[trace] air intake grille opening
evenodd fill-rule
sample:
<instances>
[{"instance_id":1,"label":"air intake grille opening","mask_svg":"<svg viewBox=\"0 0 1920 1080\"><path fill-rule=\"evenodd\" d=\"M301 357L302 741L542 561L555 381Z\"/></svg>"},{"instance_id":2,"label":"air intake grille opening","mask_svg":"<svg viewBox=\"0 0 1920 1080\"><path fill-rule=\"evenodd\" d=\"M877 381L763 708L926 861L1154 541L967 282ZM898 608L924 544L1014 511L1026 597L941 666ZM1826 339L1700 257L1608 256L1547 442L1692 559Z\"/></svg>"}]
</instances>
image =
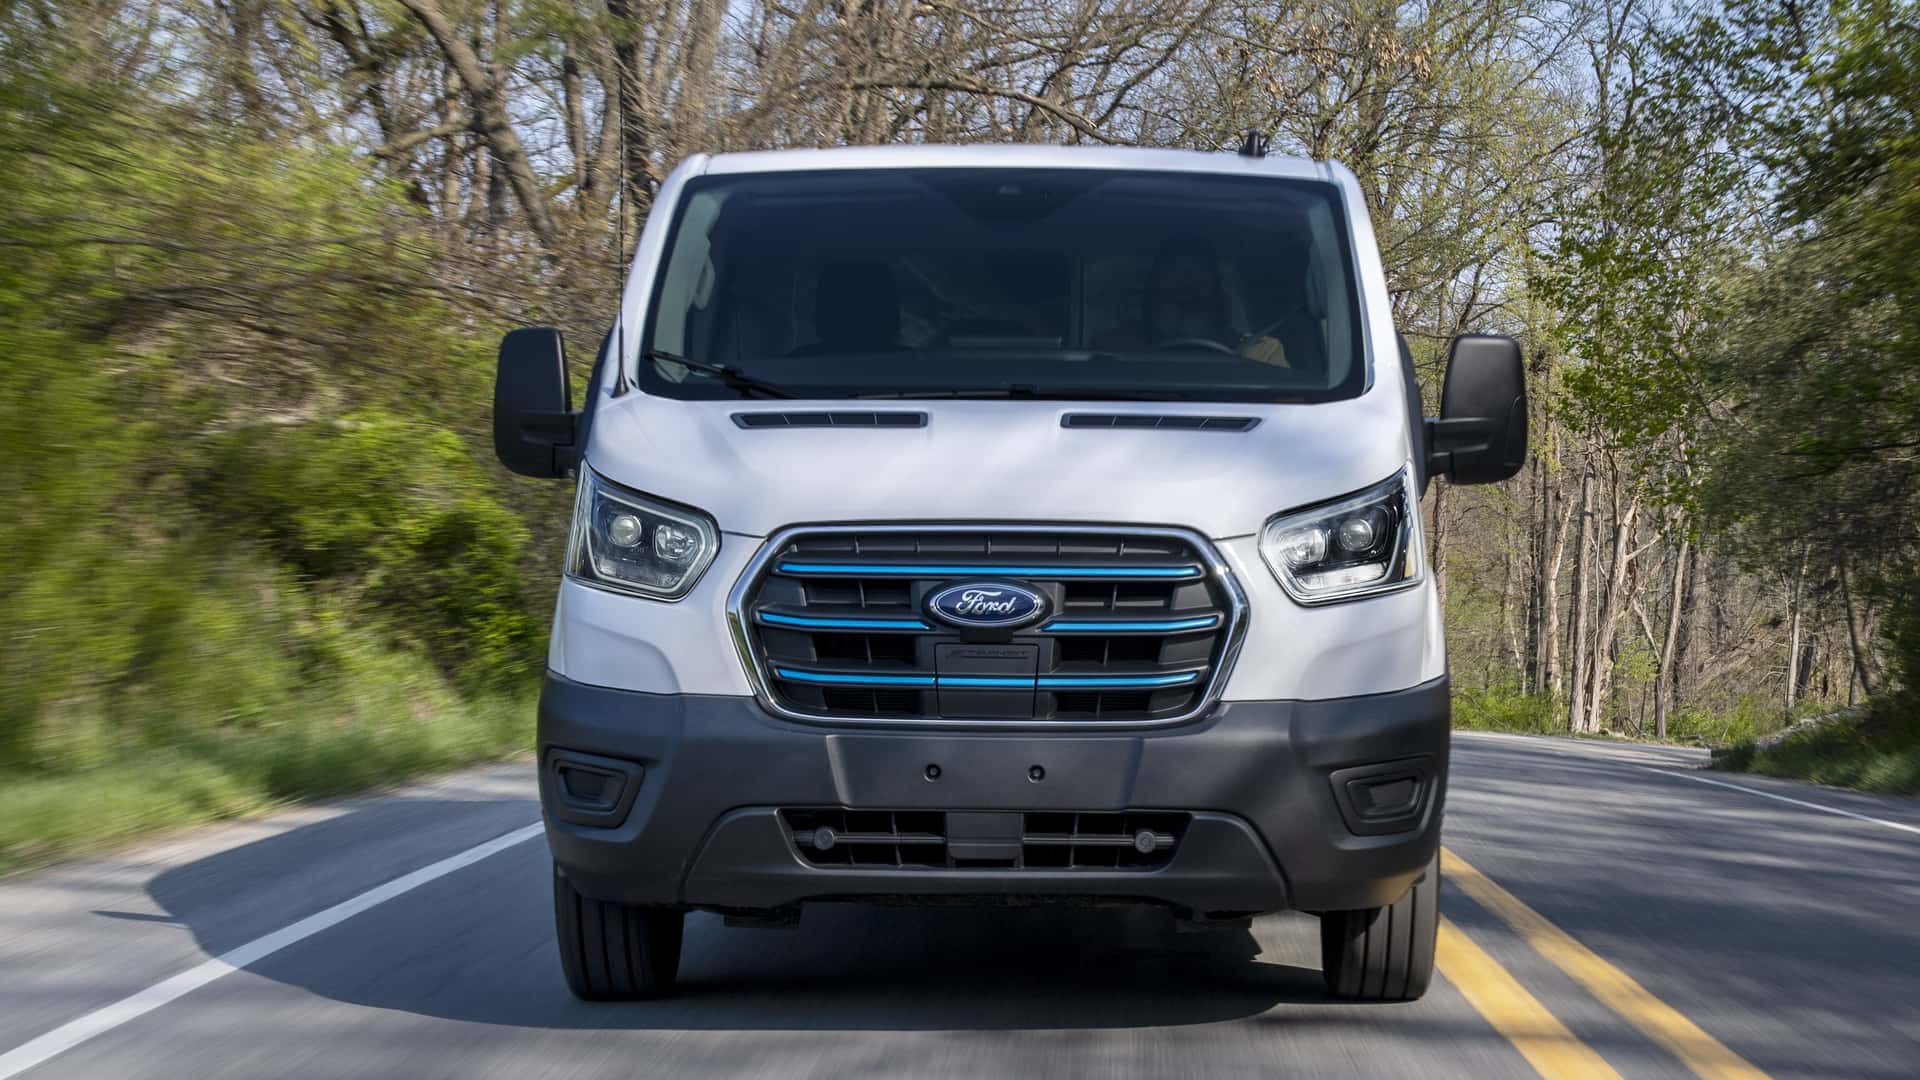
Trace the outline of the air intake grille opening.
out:
<instances>
[{"instance_id":1,"label":"air intake grille opening","mask_svg":"<svg viewBox=\"0 0 1920 1080\"><path fill-rule=\"evenodd\" d=\"M740 613L757 663L775 704L790 714L820 719L1134 723L1179 720L1198 711L1222 672L1241 613L1232 584L1214 570L1218 558L1202 541L1173 530L1074 528L904 526L805 530L780 537L740 596ZM1011 630L962 629L944 622L928 606L929 598L952 585L1005 582L1042 596L1045 614Z\"/></svg>"},{"instance_id":2,"label":"air intake grille opening","mask_svg":"<svg viewBox=\"0 0 1920 1080\"><path fill-rule=\"evenodd\" d=\"M1078 871L1153 870L1170 863L1192 817L1189 813L1170 811L1081 812L1024 812L1019 857L987 863L953 857L949 850L945 811L851 810L840 808L792 808L780 810L780 818L797 855L810 866L916 870Z\"/></svg>"},{"instance_id":3,"label":"air intake grille opening","mask_svg":"<svg viewBox=\"0 0 1920 1080\"><path fill-rule=\"evenodd\" d=\"M1068 413L1062 417L1062 426L1068 428L1190 430L1229 432L1245 432L1258 425L1260 418L1224 416Z\"/></svg>"},{"instance_id":4,"label":"air intake grille opening","mask_svg":"<svg viewBox=\"0 0 1920 1080\"><path fill-rule=\"evenodd\" d=\"M821 689L822 707L844 715L876 717L912 713L920 708L917 692L853 687L827 687Z\"/></svg>"},{"instance_id":5,"label":"air intake grille opening","mask_svg":"<svg viewBox=\"0 0 1920 1080\"><path fill-rule=\"evenodd\" d=\"M747 429L774 428L861 427L889 427L910 428L925 427L928 418L924 412L826 411L762 411L734 413L732 417L737 426Z\"/></svg>"}]
</instances>

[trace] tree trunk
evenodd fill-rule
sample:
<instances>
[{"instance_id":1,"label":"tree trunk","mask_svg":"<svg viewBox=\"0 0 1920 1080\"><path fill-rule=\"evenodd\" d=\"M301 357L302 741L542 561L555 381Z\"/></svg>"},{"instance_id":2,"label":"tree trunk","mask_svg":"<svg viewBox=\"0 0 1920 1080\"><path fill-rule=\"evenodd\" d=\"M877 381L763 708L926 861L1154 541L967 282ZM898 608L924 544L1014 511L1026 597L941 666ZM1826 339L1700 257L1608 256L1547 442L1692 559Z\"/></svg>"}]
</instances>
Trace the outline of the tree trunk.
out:
<instances>
[{"instance_id":1,"label":"tree trunk","mask_svg":"<svg viewBox=\"0 0 1920 1080\"><path fill-rule=\"evenodd\" d=\"M694 0L688 17L687 36L681 67L681 90L674 105L672 136L673 151L676 157L701 144L700 136L707 123L710 93L714 80L717 51L727 7L726 0Z\"/></svg>"},{"instance_id":2,"label":"tree trunk","mask_svg":"<svg viewBox=\"0 0 1920 1080\"><path fill-rule=\"evenodd\" d=\"M1570 619L1568 638L1573 648L1573 665L1569 711L1569 730L1577 733L1585 730L1588 659L1588 642L1586 631L1591 601L1592 558L1589 551L1593 533L1592 510L1594 478L1590 468L1581 478L1578 539L1575 552L1575 597Z\"/></svg>"},{"instance_id":3,"label":"tree trunk","mask_svg":"<svg viewBox=\"0 0 1920 1080\"><path fill-rule=\"evenodd\" d=\"M1677 681L1670 674L1678 659L1678 650L1692 551L1689 537L1683 534L1675 561L1668 617L1657 670L1654 698L1656 739L1664 740L1667 736L1669 716L1673 706L1674 687Z\"/></svg>"},{"instance_id":4,"label":"tree trunk","mask_svg":"<svg viewBox=\"0 0 1920 1080\"><path fill-rule=\"evenodd\" d=\"M1688 572L1688 585L1684 594L1679 638L1676 644L1673 666L1669 673L1671 688L1671 708L1679 709L1686 699L1689 683L1686 670L1693 661L1701 607L1701 597L1706 589L1707 569L1710 553L1696 548Z\"/></svg>"},{"instance_id":5,"label":"tree trunk","mask_svg":"<svg viewBox=\"0 0 1920 1080\"><path fill-rule=\"evenodd\" d=\"M644 217L652 196L650 161L653 147L649 120L652 114L642 70L641 40L643 29L632 5L624 0L607 0L607 9L616 21L614 47L616 82L616 106L619 120L620 164L619 190L624 196L618 235L623 238L631 234L635 223ZM622 240L622 260L626 256Z\"/></svg>"},{"instance_id":6,"label":"tree trunk","mask_svg":"<svg viewBox=\"0 0 1920 1080\"><path fill-rule=\"evenodd\" d=\"M1625 606L1626 593L1631 590L1632 541L1639 502L1636 495L1622 511L1615 497L1614 545L1608 569L1601 613L1594 637L1592 667L1592 686L1588 696L1589 716L1583 730L1595 731L1600 729L1606 712L1614 663L1614 647L1618 621Z\"/></svg>"},{"instance_id":7,"label":"tree trunk","mask_svg":"<svg viewBox=\"0 0 1920 1080\"><path fill-rule=\"evenodd\" d=\"M576 191L583 196L587 190L591 167L591 153L587 141L584 97L581 70L572 46L567 44L562 54L561 81L565 135L572 164Z\"/></svg>"},{"instance_id":8,"label":"tree trunk","mask_svg":"<svg viewBox=\"0 0 1920 1080\"><path fill-rule=\"evenodd\" d=\"M1557 700L1563 692L1561 624L1559 618L1559 584L1572 517L1576 504L1569 500L1562 500L1556 491L1552 497L1555 502L1565 501L1565 505L1553 530L1552 552L1543 580L1543 613L1541 624L1543 636L1542 685L1550 697Z\"/></svg>"},{"instance_id":9,"label":"tree trunk","mask_svg":"<svg viewBox=\"0 0 1920 1080\"><path fill-rule=\"evenodd\" d=\"M443 153L441 158L438 196L441 227L450 235L457 229L461 216L461 177L466 158L462 134L453 134L443 140ZM451 125L459 108L454 99L460 94L458 75L449 69L445 73L445 92L436 106L438 117L442 125Z\"/></svg>"},{"instance_id":10,"label":"tree trunk","mask_svg":"<svg viewBox=\"0 0 1920 1080\"><path fill-rule=\"evenodd\" d=\"M1797 666L1798 683L1794 695L1796 701L1804 701L1812 686L1812 674L1816 666L1816 639L1813 633L1803 635L1801 646L1801 656Z\"/></svg>"},{"instance_id":11,"label":"tree trunk","mask_svg":"<svg viewBox=\"0 0 1920 1080\"><path fill-rule=\"evenodd\" d=\"M471 172L466 200L465 216L468 227L481 235L481 243L491 246L496 240L498 234L490 230L488 215L488 194L492 189L493 156L487 152L483 141L475 140L471 156Z\"/></svg>"},{"instance_id":12,"label":"tree trunk","mask_svg":"<svg viewBox=\"0 0 1920 1080\"><path fill-rule=\"evenodd\" d=\"M434 0L399 0L422 23L455 70L468 94L476 132L487 144L498 169L519 202L536 237L549 251L558 245L559 235L544 189L510 121L504 91L487 66Z\"/></svg>"},{"instance_id":13,"label":"tree trunk","mask_svg":"<svg viewBox=\"0 0 1920 1080\"><path fill-rule=\"evenodd\" d=\"M1531 497L1527 527L1529 561L1526 570L1524 614L1524 655L1521 674L1523 693L1537 693L1544 686L1543 653L1543 584L1552 515L1547 500L1545 468L1537 457L1529 463Z\"/></svg>"},{"instance_id":14,"label":"tree trunk","mask_svg":"<svg viewBox=\"0 0 1920 1080\"><path fill-rule=\"evenodd\" d=\"M1804 584L1808 555L1804 553L1792 581L1789 600L1789 634L1785 696L1786 711L1790 715L1794 709L1803 678L1801 649L1804 596Z\"/></svg>"},{"instance_id":15,"label":"tree trunk","mask_svg":"<svg viewBox=\"0 0 1920 1080\"><path fill-rule=\"evenodd\" d=\"M1517 557L1513 543L1505 544L1504 559L1504 573L1500 607L1500 628L1504 638L1508 664L1517 672L1524 666L1524 652L1520 636L1521 632L1512 612L1518 604L1516 589L1520 576L1515 567L1522 561ZM1494 651L1489 649L1490 663Z\"/></svg>"},{"instance_id":16,"label":"tree trunk","mask_svg":"<svg viewBox=\"0 0 1920 1080\"><path fill-rule=\"evenodd\" d=\"M1870 658L1870 633L1866 623L1865 605L1855 598L1851 572L1846 561L1842 560L1839 567L1839 577L1844 604L1852 659L1853 681L1861 694L1871 697L1878 689ZM1856 699L1850 686L1850 702Z\"/></svg>"}]
</instances>

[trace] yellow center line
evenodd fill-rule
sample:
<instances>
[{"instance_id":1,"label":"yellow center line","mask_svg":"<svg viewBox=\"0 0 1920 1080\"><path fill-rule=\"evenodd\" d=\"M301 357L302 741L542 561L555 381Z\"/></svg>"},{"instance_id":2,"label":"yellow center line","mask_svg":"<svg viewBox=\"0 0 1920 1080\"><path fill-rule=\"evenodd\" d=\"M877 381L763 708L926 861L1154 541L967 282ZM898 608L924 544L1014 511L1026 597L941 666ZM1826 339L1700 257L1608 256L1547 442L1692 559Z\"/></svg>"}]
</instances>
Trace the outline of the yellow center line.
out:
<instances>
[{"instance_id":1,"label":"yellow center line","mask_svg":"<svg viewBox=\"0 0 1920 1080\"><path fill-rule=\"evenodd\" d=\"M1506 1038L1545 1080L1568 1078L1619 1078L1619 1074L1574 1035L1496 961L1447 919L1440 919L1435 959L1442 974L1500 1034Z\"/></svg>"},{"instance_id":2,"label":"yellow center line","mask_svg":"<svg viewBox=\"0 0 1920 1080\"><path fill-rule=\"evenodd\" d=\"M1442 848L1445 878L1483 907L1503 920L1539 953L1588 990L1596 998L1669 1051L1698 1076L1720 1080L1766 1080L1766 1074L1744 1060L1669 1005L1453 853Z\"/></svg>"}]
</instances>

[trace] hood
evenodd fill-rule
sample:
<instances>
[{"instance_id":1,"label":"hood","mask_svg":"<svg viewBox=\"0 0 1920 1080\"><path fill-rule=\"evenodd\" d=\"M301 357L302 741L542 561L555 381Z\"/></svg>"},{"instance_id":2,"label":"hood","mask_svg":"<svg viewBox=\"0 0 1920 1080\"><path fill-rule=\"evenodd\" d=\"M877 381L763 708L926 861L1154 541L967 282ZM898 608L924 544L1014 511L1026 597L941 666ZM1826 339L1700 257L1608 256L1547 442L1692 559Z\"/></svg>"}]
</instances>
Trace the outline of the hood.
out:
<instances>
[{"instance_id":1,"label":"hood","mask_svg":"<svg viewBox=\"0 0 1920 1080\"><path fill-rule=\"evenodd\" d=\"M1408 461L1405 405L1379 385L1357 400L1306 405L1215 403L1006 401L676 401L634 393L602 400L591 429L586 459L598 473L620 485L705 510L724 532L762 536L794 524L894 521L1114 523L1184 526L1216 539L1252 534L1275 512L1329 499L1385 479ZM734 414L824 411L924 412L927 422L921 427L741 427ZM1247 431L1063 427L1067 413L1253 417L1260 423Z\"/></svg>"}]
</instances>

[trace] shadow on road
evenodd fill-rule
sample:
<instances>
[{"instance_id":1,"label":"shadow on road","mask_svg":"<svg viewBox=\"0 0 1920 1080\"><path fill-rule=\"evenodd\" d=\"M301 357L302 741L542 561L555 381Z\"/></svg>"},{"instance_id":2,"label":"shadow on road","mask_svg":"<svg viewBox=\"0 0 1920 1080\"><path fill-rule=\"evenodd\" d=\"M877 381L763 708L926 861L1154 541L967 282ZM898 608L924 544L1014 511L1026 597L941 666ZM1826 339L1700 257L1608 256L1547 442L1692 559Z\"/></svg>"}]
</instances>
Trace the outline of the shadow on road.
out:
<instances>
[{"instance_id":1,"label":"shadow on road","mask_svg":"<svg viewBox=\"0 0 1920 1080\"><path fill-rule=\"evenodd\" d=\"M1318 970L1262 960L1255 932L1243 929L1181 933L1166 912L1148 909L1077 909L1063 906L914 908L845 904L811 905L799 927L775 929L726 928L715 915L689 917L678 996L667 1001L598 1005L572 1000L561 980L553 938L547 852L537 840L508 851L355 917L255 965L250 971L323 998L368 1007L484 1024L565 1029L708 1030L995 1030L1156 1027L1201 1024L1256 1016L1284 1002L1328 1004ZM232 928L232 890L261 875L316 875L316 889L326 889L324 868L302 857L319 846L322 855L339 857L342 837L295 830L159 874L150 885L151 896L211 954L230 949L262 930L237 937ZM276 927L310 912L279 912ZM1263 937L1274 933L1270 920L1254 924ZM316 894L317 907L345 898ZM206 902L216 887L227 902Z\"/></svg>"},{"instance_id":2,"label":"shadow on road","mask_svg":"<svg viewBox=\"0 0 1920 1080\"><path fill-rule=\"evenodd\" d=\"M757 940L703 918L686 961L682 1009L720 1027L760 1027L776 1016L778 1027L884 1029L1130 1028L1209 1023L1258 1015L1284 1002L1326 1003L1319 971L1260 960L1255 935L1245 930L1179 934L1165 914L1154 911L960 908L902 909L824 904L809 911L803 927Z\"/></svg>"}]
</instances>

